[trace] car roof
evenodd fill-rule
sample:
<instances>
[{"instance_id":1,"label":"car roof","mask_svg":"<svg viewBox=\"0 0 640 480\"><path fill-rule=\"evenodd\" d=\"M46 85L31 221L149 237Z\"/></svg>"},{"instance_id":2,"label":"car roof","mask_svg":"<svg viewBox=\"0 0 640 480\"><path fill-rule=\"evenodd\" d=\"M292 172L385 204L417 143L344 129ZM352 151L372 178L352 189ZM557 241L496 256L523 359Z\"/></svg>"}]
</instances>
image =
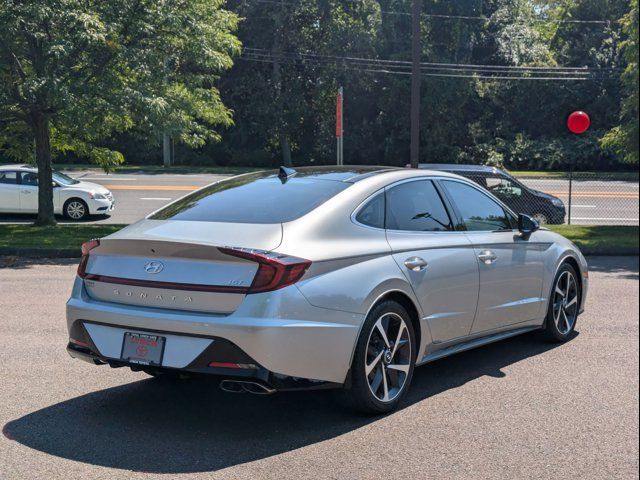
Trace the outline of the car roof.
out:
<instances>
[{"instance_id":1,"label":"car roof","mask_svg":"<svg viewBox=\"0 0 640 480\"><path fill-rule=\"evenodd\" d=\"M400 167L365 165L350 165L346 166L330 165L325 166L292 167L296 178L304 178L308 180L324 180L337 181L349 183L354 183L369 177L382 173L390 171L399 170ZM278 170L270 170L264 172L264 176L274 175L278 175Z\"/></svg>"},{"instance_id":2,"label":"car roof","mask_svg":"<svg viewBox=\"0 0 640 480\"><path fill-rule=\"evenodd\" d=\"M0 165L0 171L11 170L31 170L35 172L36 168L30 165L22 164L10 164L6 165Z\"/></svg>"},{"instance_id":3,"label":"car roof","mask_svg":"<svg viewBox=\"0 0 640 480\"><path fill-rule=\"evenodd\" d=\"M432 164L420 163L418 169L425 169L437 171L462 172L491 173L505 173L504 171L496 167L484 165L460 164Z\"/></svg>"}]
</instances>

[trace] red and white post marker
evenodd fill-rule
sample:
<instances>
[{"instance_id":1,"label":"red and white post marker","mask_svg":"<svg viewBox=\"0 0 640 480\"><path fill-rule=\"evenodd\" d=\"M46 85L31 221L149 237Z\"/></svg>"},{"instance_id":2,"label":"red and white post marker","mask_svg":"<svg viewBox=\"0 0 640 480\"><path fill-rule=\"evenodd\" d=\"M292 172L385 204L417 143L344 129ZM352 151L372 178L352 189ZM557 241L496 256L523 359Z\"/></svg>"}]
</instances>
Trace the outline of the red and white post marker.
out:
<instances>
[{"instance_id":1,"label":"red and white post marker","mask_svg":"<svg viewBox=\"0 0 640 480\"><path fill-rule=\"evenodd\" d=\"M344 165L343 152L343 88L339 87L336 102L336 128L337 150L337 165Z\"/></svg>"}]
</instances>

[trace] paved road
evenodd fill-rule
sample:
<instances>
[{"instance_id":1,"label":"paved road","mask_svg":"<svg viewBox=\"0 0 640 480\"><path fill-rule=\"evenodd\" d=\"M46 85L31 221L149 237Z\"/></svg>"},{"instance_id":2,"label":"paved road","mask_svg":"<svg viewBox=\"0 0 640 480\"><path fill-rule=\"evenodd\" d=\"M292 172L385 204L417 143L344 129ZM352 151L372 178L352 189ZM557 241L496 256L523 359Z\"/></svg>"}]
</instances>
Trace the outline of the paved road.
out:
<instances>
[{"instance_id":1,"label":"paved road","mask_svg":"<svg viewBox=\"0 0 640 480\"><path fill-rule=\"evenodd\" d=\"M105 185L113 191L117 203L114 212L108 217L95 217L93 223L132 223L173 200L203 186L225 177L225 175L199 174L191 174L185 175L160 173L156 174L134 173L114 174L107 175L98 171L70 172L73 177ZM574 182L573 191L572 221L577 224L638 224L639 213L638 208L638 183L619 181L579 181ZM523 179L524 183L536 189L544 191L559 197L568 205L568 181L555 179ZM28 223L33 221L33 216L0 215L0 222L21 222Z\"/></svg>"},{"instance_id":2,"label":"paved road","mask_svg":"<svg viewBox=\"0 0 640 480\"><path fill-rule=\"evenodd\" d=\"M98 171L87 171L81 172L75 171L67 173L75 178L104 185L113 192L116 203L116 207L109 217L94 217L90 223L128 224L139 220L150 213L172 201L193 191L229 175L195 174L146 174L138 173L112 174L108 175ZM33 222L34 216L26 215L6 215L0 215L0 223L28 223ZM61 218L61 223L67 223Z\"/></svg>"},{"instance_id":3,"label":"paved road","mask_svg":"<svg viewBox=\"0 0 640 480\"><path fill-rule=\"evenodd\" d=\"M572 224L598 225L632 224L639 225L639 195L638 182L627 181L579 180L573 181L572 190ZM545 192L561 198L568 208L569 188L569 180L553 179L526 179L522 181L531 188Z\"/></svg>"},{"instance_id":4,"label":"paved road","mask_svg":"<svg viewBox=\"0 0 640 480\"><path fill-rule=\"evenodd\" d=\"M587 313L579 319L576 336L564 345L540 343L535 335L527 335L445 359L417 369L410 396L399 412L379 418L357 416L341 409L330 392L278 394L269 397L223 394L216 387L197 382L171 385L126 370L92 366L69 358L65 352L64 304L74 275L74 264L15 264L13 269L0 269L0 385L0 425L0 479L146 479L151 478L228 479L406 479L427 478L638 479L638 258L590 259L592 286Z\"/></svg>"}]
</instances>

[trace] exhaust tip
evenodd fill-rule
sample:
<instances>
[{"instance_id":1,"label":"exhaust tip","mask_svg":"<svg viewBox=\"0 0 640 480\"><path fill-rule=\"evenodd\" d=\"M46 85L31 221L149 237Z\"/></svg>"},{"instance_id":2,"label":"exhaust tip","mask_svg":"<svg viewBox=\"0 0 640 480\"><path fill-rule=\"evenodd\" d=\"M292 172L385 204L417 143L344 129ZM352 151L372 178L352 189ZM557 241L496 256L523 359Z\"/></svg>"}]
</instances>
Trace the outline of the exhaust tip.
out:
<instances>
[{"instance_id":1,"label":"exhaust tip","mask_svg":"<svg viewBox=\"0 0 640 480\"><path fill-rule=\"evenodd\" d=\"M220 389L228 393L248 393L260 395L268 395L276 392L276 390L261 383L249 381L224 380L220 382Z\"/></svg>"}]
</instances>

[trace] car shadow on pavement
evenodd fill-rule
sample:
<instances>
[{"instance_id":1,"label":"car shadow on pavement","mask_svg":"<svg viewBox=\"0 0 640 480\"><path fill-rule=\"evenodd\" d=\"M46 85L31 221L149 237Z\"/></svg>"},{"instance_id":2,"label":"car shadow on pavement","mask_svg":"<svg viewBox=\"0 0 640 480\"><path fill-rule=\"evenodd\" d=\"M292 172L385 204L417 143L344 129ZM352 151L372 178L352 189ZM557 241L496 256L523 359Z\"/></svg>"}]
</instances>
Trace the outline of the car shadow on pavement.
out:
<instances>
[{"instance_id":1,"label":"car shadow on pavement","mask_svg":"<svg viewBox=\"0 0 640 480\"><path fill-rule=\"evenodd\" d=\"M93 392L36 411L6 424L2 430L5 437L42 452L85 463L126 470L156 473L184 473L213 471L268 457L336 437L376 421L382 417L364 416L349 409L341 401L341 392L319 391L280 393L270 396L224 393L219 390L217 383L196 381L174 383L157 379L145 379L120 386ZM483 376L496 377L495 388L501 388L502 368L560 346L542 341L535 332L434 362L417 369L409 394L395 415L402 415L403 409Z\"/></svg>"},{"instance_id":2,"label":"car shadow on pavement","mask_svg":"<svg viewBox=\"0 0 640 480\"><path fill-rule=\"evenodd\" d=\"M638 256L628 257L630 256L596 256L587 258L589 265L589 271L593 273L596 272L609 274L621 279L637 280L640 278L639 273L639 260Z\"/></svg>"}]
</instances>

